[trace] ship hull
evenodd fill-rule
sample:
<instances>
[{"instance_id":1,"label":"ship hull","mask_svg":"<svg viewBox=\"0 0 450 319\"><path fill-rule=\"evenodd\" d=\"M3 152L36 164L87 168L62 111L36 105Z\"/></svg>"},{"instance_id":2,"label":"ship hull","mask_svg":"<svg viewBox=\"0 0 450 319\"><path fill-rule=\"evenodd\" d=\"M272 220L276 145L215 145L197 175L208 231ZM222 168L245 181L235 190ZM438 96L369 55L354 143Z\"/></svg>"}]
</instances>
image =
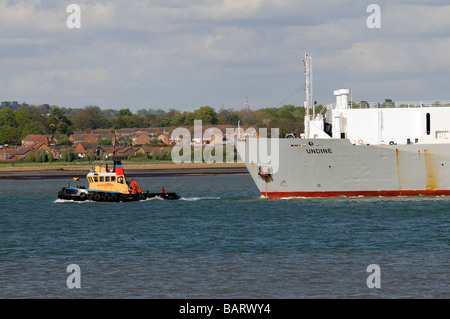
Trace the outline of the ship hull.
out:
<instances>
[{"instance_id":1,"label":"ship hull","mask_svg":"<svg viewBox=\"0 0 450 319\"><path fill-rule=\"evenodd\" d=\"M278 139L274 145L270 139L259 139L251 138L244 141L236 141L236 147L238 153L263 197L272 198L304 197L369 196L431 196L450 195L450 144L417 144L395 145L364 145L352 144L348 139ZM263 149L268 154L261 154ZM270 157L270 162L266 159Z\"/></svg>"}]
</instances>

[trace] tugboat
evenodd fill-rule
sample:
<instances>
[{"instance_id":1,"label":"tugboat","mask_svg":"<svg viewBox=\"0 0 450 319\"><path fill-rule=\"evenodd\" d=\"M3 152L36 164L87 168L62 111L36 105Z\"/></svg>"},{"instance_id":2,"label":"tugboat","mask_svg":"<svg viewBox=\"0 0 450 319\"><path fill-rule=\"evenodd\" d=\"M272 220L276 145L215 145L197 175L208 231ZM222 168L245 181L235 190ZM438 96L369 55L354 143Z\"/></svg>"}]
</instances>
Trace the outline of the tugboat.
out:
<instances>
[{"instance_id":1,"label":"tugboat","mask_svg":"<svg viewBox=\"0 0 450 319\"><path fill-rule=\"evenodd\" d=\"M138 183L133 179L129 181L126 180L122 164L120 160L114 160L114 164L113 169L108 169L108 165L102 166L96 166L88 173L86 177L89 183L89 189L81 186L73 187L68 186L61 189L58 193L58 198L61 199L79 201L85 201L87 200L99 202L121 202L145 200L151 198L158 198L166 200L175 200L180 198L175 192L165 192L163 187L159 193L143 192Z\"/></svg>"}]
</instances>

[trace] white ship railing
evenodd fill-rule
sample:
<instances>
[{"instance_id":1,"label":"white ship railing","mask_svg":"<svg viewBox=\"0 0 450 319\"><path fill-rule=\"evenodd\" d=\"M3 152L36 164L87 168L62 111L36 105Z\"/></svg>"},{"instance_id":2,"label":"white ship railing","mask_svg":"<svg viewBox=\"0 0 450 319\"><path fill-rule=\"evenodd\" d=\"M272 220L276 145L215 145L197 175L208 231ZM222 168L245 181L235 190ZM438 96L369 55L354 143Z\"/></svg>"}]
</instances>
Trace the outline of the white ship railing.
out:
<instances>
[{"instance_id":1,"label":"white ship railing","mask_svg":"<svg viewBox=\"0 0 450 319\"><path fill-rule=\"evenodd\" d=\"M450 100L444 100L440 101L390 101L378 102L362 101L358 103L353 101L349 101L348 108L352 109L359 108L406 108L429 107L450 107ZM331 104L331 105L334 110L336 104L335 103Z\"/></svg>"}]
</instances>

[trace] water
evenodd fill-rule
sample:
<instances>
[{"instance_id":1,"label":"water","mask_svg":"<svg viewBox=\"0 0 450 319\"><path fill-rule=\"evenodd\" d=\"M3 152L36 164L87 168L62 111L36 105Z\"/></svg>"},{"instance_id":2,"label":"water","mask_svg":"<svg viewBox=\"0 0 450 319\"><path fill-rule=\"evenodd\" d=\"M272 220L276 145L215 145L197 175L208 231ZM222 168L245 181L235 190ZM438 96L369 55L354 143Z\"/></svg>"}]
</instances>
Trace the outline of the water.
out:
<instances>
[{"instance_id":1,"label":"water","mask_svg":"<svg viewBox=\"0 0 450 319\"><path fill-rule=\"evenodd\" d=\"M80 203L56 200L57 191L68 181L60 180L0 181L0 298L287 298L450 298L449 243L450 197L383 198L286 199L278 200L261 199L249 175L145 178L137 179L144 190L156 191L162 187L180 194L182 199L178 201L151 200L126 203ZM66 268L73 263L80 267L81 289L68 289L66 281L70 274ZM369 288L367 267L373 263L379 266L381 288Z\"/></svg>"}]
</instances>

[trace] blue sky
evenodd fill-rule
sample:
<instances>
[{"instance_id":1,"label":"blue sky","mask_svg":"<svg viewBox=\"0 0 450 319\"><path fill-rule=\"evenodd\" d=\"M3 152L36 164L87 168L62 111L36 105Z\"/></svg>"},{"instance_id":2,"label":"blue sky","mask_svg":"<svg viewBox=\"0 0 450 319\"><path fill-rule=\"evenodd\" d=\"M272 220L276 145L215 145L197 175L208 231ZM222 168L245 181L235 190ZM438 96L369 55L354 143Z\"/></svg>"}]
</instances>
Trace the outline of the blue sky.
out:
<instances>
[{"instance_id":1,"label":"blue sky","mask_svg":"<svg viewBox=\"0 0 450 319\"><path fill-rule=\"evenodd\" d=\"M242 109L246 95L251 109L289 104L302 105L304 100L304 72L301 60L306 52L313 57L314 99L323 104L334 103L333 89L351 88L353 100L383 101L386 97L396 100L450 100L450 2L442 1L395 0L391 1L331 0L306 1L292 0L130 0L80 1L42 0L12 1L0 0L0 101L16 101L39 105L45 103L74 108L96 105L105 108L138 110L146 107L190 111L204 105L220 108ZM65 23L69 15L65 9L73 3L81 7L81 29L69 29ZM367 7L373 3L381 7L381 28L367 28Z\"/></svg>"}]
</instances>

